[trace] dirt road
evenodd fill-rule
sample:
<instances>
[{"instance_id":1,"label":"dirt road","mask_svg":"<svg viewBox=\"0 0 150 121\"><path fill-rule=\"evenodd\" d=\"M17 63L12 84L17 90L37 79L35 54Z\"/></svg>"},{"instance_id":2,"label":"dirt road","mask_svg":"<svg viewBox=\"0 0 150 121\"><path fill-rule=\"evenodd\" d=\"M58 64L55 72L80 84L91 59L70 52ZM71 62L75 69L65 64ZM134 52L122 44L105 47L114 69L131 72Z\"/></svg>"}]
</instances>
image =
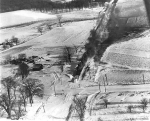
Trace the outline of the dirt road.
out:
<instances>
[{"instance_id":1,"label":"dirt road","mask_svg":"<svg viewBox=\"0 0 150 121\"><path fill-rule=\"evenodd\" d=\"M107 94L109 92L119 92L134 91L150 91L150 84L145 84L141 85L120 85L106 86L106 90ZM99 88L99 86L94 86L92 87L81 88L71 89L66 89L65 92L73 92L77 94L84 94L82 95L87 94L92 94L96 92L100 91ZM105 87L103 86L100 87L102 93L105 93Z\"/></svg>"}]
</instances>

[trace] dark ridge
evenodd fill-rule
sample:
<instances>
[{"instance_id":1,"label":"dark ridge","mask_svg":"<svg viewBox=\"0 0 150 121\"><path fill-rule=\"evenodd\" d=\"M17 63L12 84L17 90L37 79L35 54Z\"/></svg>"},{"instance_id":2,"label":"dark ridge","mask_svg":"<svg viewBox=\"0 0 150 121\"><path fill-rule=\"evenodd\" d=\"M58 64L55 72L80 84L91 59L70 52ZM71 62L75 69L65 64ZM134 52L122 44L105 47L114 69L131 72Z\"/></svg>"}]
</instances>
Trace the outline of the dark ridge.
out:
<instances>
[{"instance_id":1,"label":"dark ridge","mask_svg":"<svg viewBox=\"0 0 150 121\"><path fill-rule=\"evenodd\" d=\"M43 11L55 11L57 12L61 10L65 10L66 9L70 11L74 9L81 9L89 7L93 7L95 6L94 2L93 2L90 0L75 0L68 2L63 3L61 2L57 3L59 2L53 2L49 0L0 0L0 11L1 13L6 12L18 10L29 9L31 9ZM96 0L95 2L100 5L103 5L106 0Z\"/></svg>"}]
</instances>

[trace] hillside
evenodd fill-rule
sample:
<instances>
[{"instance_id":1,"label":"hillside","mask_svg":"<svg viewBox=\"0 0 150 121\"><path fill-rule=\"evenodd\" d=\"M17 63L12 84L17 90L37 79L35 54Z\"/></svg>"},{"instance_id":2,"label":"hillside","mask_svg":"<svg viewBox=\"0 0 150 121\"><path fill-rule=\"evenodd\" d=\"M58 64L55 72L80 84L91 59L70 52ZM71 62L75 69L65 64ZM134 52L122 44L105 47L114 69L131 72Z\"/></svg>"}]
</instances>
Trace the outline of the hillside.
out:
<instances>
[{"instance_id":1,"label":"hillside","mask_svg":"<svg viewBox=\"0 0 150 121\"><path fill-rule=\"evenodd\" d=\"M108 48L107 49L102 58L102 61L116 65L124 66L127 67L137 69L150 69L150 40L150 30L147 30L141 34L142 37L132 39L126 42L122 42L117 44L114 44Z\"/></svg>"},{"instance_id":2,"label":"hillside","mask_svg":"<svg viewBox=\"0 0 150 121\"><path fill-rule=\"evenodd\" d=\"M65 25L62 26L64 27L59 27L55 28L48 32L38 37L15 47L11 48L8 50L1 52L2 56L7 55L9 54L14 55L21 53L25 53L28 55L37 55L46 53L46 52L51 50L51 47L68 46L80 45L84 45L89 35L90 30L92 29L95 22L93 21L82 21L84 22L79 22L69 23ZM88 23L88 27L87 25Z\"/></svg>"},{"instance_id":3,"label":"hillside","mask_svg":"<svg viewBox=\"0 0 150 121\"><path fill-rule=\"evenodd\" d=\"M137 23L132 26L131 22L135 24L134 17L138 20L144 16L144 20L146 20L144 8L140 0L135 0L136 4L130 6L130 0L120 0L117 5L113 1L106 4L104 8L87 9L61 13L62 17L61 22L61 27L55 14L55 15L24 10L14 12L6 13L3 20L5 23L5 19L9 18L9 15L13 15L14 21L5 24L6 27L0 29L1 41L4 41L12 36L16 36L20 41L18 45L5 49L2 48L0 54L1 63L0 68L0 78L5 78L11 75L17 84L12 89L12 99L14 99L15 106L12 110L12 119L21 118L18 120L29 121L112 121L150 121L150 38L150 31L147 27L147 21L140 20L143 22L136 21ZM33 105L30 99L28 92L30 88L25 88L28 79L33 83L35 78L41 83L36 87L34 86L35 95L33 97ZM27 64L29 72L24 80L19 73L20 69L18 67L23 63ZM11 120L6 118L9 116L6 110L0 104L0 120L10 121ZM124 31L129 34L122 33L121 29L128 28L135 28L140 25L141 31ZM19 94L21 88L25 89L24 95L26 96L26 103L24 106ZM3 83L0 83L0 94L7 92ZM122 26L119 23L123 16L128 22ZM114 13L113 10L116 12L115 6L119 7L119 13ZM119 34L120 38L115 34L111 36L113 31ZM20 57L19 54L25 54L26 57ZM37 31L39 27L42 28L42 32ZM19 115L15 112L22 111ZM15 21L17 16L19 21ZM39 90L40 90L39 94L35 92ZM94 57L100 57L96 60ZM12 56L13 61L10 61ZM78 71L81 67L81 72ZM40 87L41 84L44 88ZM37 19L34 21L34 17ZM115 31L113 30L115 25ZM17 100L18 96L20 100ZM23 15L22 13L27 13ZM10 99L6 97L5 99Z\"/></svg>"},{"instance_id":4,"label":"hillside","mask_svg":"<svg viewBox=\"0 0 150 121\"><path fill-rule=\"evenodd\" d=\"M48 19L56 19L56 16L51 14L52 15L48 14L39 12L27 10L19 10L17 11L9 12L5 13L1 13L0 16L1 20L0 18L0 27L6 27L10 26L15 25L26 23L38 21L45 19L43 20Z\"/></svg>"}]
</instances>

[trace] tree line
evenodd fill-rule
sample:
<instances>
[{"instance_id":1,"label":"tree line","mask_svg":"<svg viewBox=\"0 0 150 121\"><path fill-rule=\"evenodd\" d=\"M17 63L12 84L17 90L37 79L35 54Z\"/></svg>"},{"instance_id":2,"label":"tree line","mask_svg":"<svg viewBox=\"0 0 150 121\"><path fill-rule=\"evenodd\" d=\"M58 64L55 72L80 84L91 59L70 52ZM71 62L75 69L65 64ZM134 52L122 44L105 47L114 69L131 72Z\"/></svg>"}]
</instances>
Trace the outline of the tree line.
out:
<instances>
[{"instance_id":1,"label":"tree line","mask_svg":"<svg viewBox=\"0 0 150 121\"><path fill-rule=\"evenodd\" d=\"M4 12L19 10L28 9L33 9L43 11L48 11L60 9L69 9L69 10L77 8L78 9L86 8L91 6L93 2L94 1L92 0L75 0L68 2L62 3L58 3L50 1L42 0L0 0L0 11L1 13ZM94 2L99 2L103 4L105 2L110 0L95 0Z\"/></svg>"}]
</instances>

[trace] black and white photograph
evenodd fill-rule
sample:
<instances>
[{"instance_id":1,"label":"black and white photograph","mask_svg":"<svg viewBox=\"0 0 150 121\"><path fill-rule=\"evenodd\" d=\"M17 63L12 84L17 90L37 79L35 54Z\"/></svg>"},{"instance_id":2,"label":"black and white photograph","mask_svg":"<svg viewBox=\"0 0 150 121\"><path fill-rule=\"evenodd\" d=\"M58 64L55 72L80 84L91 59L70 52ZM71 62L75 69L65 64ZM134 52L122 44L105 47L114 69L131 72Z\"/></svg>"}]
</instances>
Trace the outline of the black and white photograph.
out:
<instances>
[{"instance_id":1,"label":"black and white photograph","mask_svg":"<svg viewBox=\"0 0 150 121\"><path fill-rule=\"evenodd\" d=\"M150 121L150 0L0 0L0 121Z\"/></svg>"}]
</instances>

